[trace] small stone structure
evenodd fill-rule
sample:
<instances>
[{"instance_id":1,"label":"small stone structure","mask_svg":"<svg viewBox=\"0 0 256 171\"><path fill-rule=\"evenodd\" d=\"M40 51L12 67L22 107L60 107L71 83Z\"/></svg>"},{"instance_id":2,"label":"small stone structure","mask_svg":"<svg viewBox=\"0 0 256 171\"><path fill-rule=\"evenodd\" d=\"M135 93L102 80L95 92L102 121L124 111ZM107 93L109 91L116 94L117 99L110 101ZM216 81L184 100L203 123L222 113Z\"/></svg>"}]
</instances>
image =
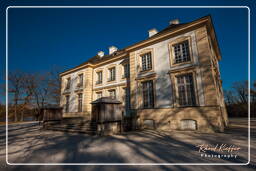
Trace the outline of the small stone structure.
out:
<instances>
[{"instance_id":1,"label":"small stone structure","mask_svg":"<svg viewBox=\"0 0 256 171\"><path fill-rule=\"evenodd\" d=\"M62 107L56 106L51 105L52 106L48 105L50 106L47 106L43 108L42 108L40 112L43 117L43 122L54 121L60 121L62 118Z\"/></svg>"},{"instance_id":2,"label":"small stone structure","mask_svg":"<svg viewBox=\"0 0 256 171\"><path fill-rule=\"evenodd\" d=\"M122 123L123 113L122 109L121 102L117 100L110 97L102 97L92 102L92 116L91 120L97 124L97 134L101 135L105 135L118 134L122 132Z\"/></svg>"}]
</instances>

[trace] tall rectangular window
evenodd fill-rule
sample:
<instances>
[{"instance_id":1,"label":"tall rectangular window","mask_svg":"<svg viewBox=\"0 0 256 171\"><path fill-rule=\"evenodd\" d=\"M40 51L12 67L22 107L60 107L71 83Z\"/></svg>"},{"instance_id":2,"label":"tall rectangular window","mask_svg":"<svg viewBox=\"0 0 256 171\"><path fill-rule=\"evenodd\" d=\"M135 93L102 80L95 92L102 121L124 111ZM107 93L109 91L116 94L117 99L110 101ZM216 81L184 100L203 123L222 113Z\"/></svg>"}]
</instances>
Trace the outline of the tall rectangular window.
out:
<instances>
[{"instance_id":1,"label":"tall rectangular window","mask_svg":"<svg viewBox=\"0 0 256 171\"><path fill-rule=\"evenodd\" d=\"M125 108L127 111L130 107L130 94L129 87L128 89L127 87L123 89L125 93L124 97L125 99L124 100L125 104Z\"/></svg>"},{"instance_id":2,"label":"tall rectangular window","mask_svg":"<svg viewBox=\"0 0 256 171\"><path fill-rule=\"evenodd\" d=\"M182 42L174 45L173 46L175 58L174 63L179 63L186 62L191 60L189 48L189 42L190 41L186 40Z\"/></svg>"},{"instance_id":3,"label":"tall rectangular window","mask_svg":"<svg viewBox=\"0 0 256 171\"><path fill-rule=\"evenodd\" d=\"M114 90L109 90L109 96L114 99L116 98L116 91Z\"/></svg>"},{"instance_id":4,"label":"tall rectangular window","mask_svg":"<svg viewBox=\"0 0 256 171\"><path fill-rule=\"evenodd\" d=\"M66 100L65 111L66 113L69 112L69 100L70 96L68 95L66 96Z\"/></svg>"},{"instance_id":5,"label":"tall rectangular window","mask_svg":"<svg viewBox=\"0 0 256 171\"><path fill-rule=\"evenodd\" d=\"M78 96L78 112L82 112L82 102L83 96L82 98L83 94L81 93L79 93Z\"/></svg>"},{"instance_id":6,"label":"tall rectangular window","mask_svg":"<svg viewBox=\"0 0 256 171\"><path fill-rule=\"evenodd\" d=\"M181 75L176 77L177 81L178 93L178 101L180 106L194 106L196 103L194 88L193 81L193 77L192 72L191 74Z\"/></svg>"},{"instance_id":7,"label":"tall rectangular window","mask_svg":"<svg viewBox=\"0 0 256 171\"><path fill-rule=\"evenodd\" d=\"M71 78L67 78L66 87L64 88L68 90L69 89L70 89L71 82Z\"/></svg>"},{"instance_id":8,"label":"tall rectangular window","mask_svg":"<svg viewBox=\"0 0 256 171\"><path fill-rule=\"evenodd\" d=\"M97 80L96 84L101 84L102 82L102 71L98 71L100 72L97 72Z\"/></svg>"},{"instance_id":9,"label":"tall rectangular window","mask_svg":"<svg viewBox=\"0 0 256 171\"><path fill-rule=\"evenodd\" d=\"M145 71L153 69L152 68L152 61L151 52L141 55L142 69L142 71Z\"/></svg>"},{"instance_id":10,"label":"tall rectangular window","mask_svg":"<svg viewBox=\"0 0 256 171\"><path fill-rule=\"evenodd\" d=\"M128 78L129 76L129 64L126 64L123 66L124 72L123 78Z\"/></svg>"},{"instance_id":11,"label":"tall rectangular window","mask_svg":"<svg viewBox=\"0 0 256 171\"><path fill-rule=\"evenodd\" d=\"M109 70L109 81L114 81L116 77L116 71L115 67L111 68Z\"/></svg>"},{"instance_id":12,"label":"tall rectangular window","mask_svg":"<svg viewBox=\"0 0 256 171\"><path fill-rule=\"evenodd\" d=\"M153 80L148 81L142 82L143 96L143 107L146 108L153 108L154 106L154 95L153 84Z\"/></svg>"},{"instance_id":13,"label":"tall rectangular window","mask_svg":"<svg viewBox=\"0 0 256 171\"><path fill-rule=\"evenodd\" d=\"M82 87L83 85L83 74L79 74L78 79L79 77L79 81L77 87Z\"/></svg>"}]
</instances>

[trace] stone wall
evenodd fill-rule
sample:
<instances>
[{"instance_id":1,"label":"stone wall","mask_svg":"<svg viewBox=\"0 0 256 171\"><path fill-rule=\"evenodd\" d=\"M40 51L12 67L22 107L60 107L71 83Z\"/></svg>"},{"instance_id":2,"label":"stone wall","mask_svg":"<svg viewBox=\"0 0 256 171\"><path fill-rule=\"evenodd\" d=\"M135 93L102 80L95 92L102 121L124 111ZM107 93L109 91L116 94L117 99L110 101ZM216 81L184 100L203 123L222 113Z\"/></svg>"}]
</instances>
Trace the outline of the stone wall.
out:
<instances>
[{"instance_id":1,"label":"stone wall","mask_svg":"<svg viewBox=\"0 0 256 171\"><path fill-rule=\"evenodd\" d=\"M186 107L182 108L178 108L158 109L141 109L137 110L137 115L139 116L138 123L142 129L144 126L144 121L149 120L153 120L155 124L155 128L161 130L181 130L181 125L180 121L185 119L189 119L194 120L197 122L197 131L204 132L213 132L218 131L222 132L224 128L224 127L221 116L220 108L218 107Z\"/></svg>"}]
</instances>

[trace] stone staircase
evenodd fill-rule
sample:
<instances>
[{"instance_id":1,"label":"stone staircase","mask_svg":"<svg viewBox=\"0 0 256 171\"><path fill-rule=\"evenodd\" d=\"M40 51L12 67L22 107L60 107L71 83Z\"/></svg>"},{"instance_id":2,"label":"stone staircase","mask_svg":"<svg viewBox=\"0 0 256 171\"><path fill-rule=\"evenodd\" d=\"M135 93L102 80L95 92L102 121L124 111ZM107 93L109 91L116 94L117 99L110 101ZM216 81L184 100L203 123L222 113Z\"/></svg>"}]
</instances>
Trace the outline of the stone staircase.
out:
<instances>
[{"instance_id":1,"label":"stone staircase","mask_svg":"<svg viewBox=\"0 0 256 171\"><path fill-rule=\"evenodd\" d=\"M95 135L97 130L97 125L96 123L89 120L87 120L83 118L63 118L62 120L58 121L49 121L45 123L44 124L44 128L48 130L59 131L75 133L82 133L91 135Z\"/></svg>"}]
</instances>

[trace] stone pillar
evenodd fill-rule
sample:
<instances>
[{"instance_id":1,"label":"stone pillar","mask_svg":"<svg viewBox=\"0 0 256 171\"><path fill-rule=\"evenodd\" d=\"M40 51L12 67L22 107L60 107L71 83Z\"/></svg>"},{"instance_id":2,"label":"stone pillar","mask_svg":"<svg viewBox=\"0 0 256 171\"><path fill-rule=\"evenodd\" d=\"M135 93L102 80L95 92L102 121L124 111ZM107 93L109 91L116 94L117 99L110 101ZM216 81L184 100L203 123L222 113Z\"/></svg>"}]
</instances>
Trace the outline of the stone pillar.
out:
<instances>
[{"instance_id":1,"label":"stone pillar","mask_svg":"<svg viewBox=\"0 0 256 171\"><path fill-rule=\"evenodd\" d=\"M93 91L92 93L93 76L93 71L92 67L87 67L85 70L85 77L84 81L85 85L83 93L83 111L89 118L91 114L91 109L92 95Z\"/></svg>"},{"instance_id":2,"label":"stone pillar","mask_svg":"<svg viewBox=\"0 0 256 171\"><path fill-rule=\"evenodd\" d=\"M196 33L197 45L199 58L199 62L200 68L202 75L202 82L204 91L205 105L208 106L214 106L218 105L217 98L217 93L216 88L214 82L213 75L211 67L211 53L208 40L207 31L205 27L202 27L198 29L197 28Z\"/></svg>"},{"instance_id":3,"label":"stone pillar","mask_svg":"<svg viewBox=\"0 0 256 171\"><path fill-rule=\"evenodd\" d=\"M135 59L135 52L131 52L129 56L131 57L129 57L130 63L130 103L131 109L136 109L136 79L135 81L136 75L136 70L135 66L136 68Z\"/></svg>"}]
</instances>

